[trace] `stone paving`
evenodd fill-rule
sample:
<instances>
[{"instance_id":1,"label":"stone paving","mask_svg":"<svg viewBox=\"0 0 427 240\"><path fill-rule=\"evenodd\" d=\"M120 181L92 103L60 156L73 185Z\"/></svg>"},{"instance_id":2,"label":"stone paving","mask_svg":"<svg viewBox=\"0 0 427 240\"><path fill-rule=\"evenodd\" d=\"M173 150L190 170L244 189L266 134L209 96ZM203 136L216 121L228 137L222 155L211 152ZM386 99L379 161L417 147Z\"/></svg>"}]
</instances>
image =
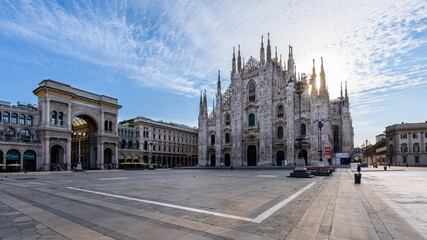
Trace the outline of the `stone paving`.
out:
<instances>
[{"instance_id":1,"label":"stone paving","mask_svg":"<svg viewBox=\"0 0 427 240\"><path fill-rule=\"evenodd\" d=\"M416 223L405 220L407 216L401 216L399 212L385 203L381 194L370 186L379 179L373 179L379 172L363 174L363 183L355 186L351 170L346 169L338 170L333 177L317 177L309 179L288 178L290 170L240 170L232 171L224 170L167 170L143 171L35 174L2 175L0 185L0 239L424 239ZM268 216L260 222L255 221L262 215Z\"/></svg>"}]
</instances>

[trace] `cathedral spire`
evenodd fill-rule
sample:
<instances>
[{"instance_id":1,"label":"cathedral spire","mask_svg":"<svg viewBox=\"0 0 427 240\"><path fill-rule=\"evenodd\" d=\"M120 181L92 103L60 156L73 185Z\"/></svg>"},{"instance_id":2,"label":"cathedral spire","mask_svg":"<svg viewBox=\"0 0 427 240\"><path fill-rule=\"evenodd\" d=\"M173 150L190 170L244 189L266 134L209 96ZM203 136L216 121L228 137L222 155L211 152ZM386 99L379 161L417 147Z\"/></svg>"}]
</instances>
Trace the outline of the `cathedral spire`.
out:
<instances>
[{"instance_id":1,"label":"cathedral spire","mask_svg":"<svg viewBox=\"0 0 427 240\"><path fill-rule=\"evenodd\" d=\"M310 84L312 88L311 93L312 95L317 94L317 85L316 80L315 63L315 59L313 59L313 65L312 74L310 80Z\"/></svg>"},{"instance_id":2,"label":"cathedral spire","mask_svg":"<svg viewBox=\"0 0 427 240\"><path fill-rule=\"evenodd\" d=\"M267 63L270 63L271 61L271 48L269 34L268 32L268 36L267 49Z\"/></svg>"},{"instance_id":3,"label":"cathedral spire","mask_svg":"<svg viewBox=\"0 0 427 240\"><path fill-rule=\"evenodd\" d=\"M260 59L261 65L264 65L265 63L265 54L263 42L263 36L261 36L261 44L260 55Z\"/></svg>"},{"instance_id":4,"label":"cathedral spire","mask_svg":"<svg viewBox=\"0 0 427 240\"><path fill-rule=\"evenodd\" d=\"M296 71L294 72L295 69L294 64L293 53L293 49L291 45L289 45L289 49L288 64L288 72L289 70L288 74L291 76L294 75Z\"/></svg>"},{"instance_id":5,"label":"cathedral spire","mask_svg":"<svg viewBox=\"0 0 427 240\"><path fill-rule=\"evenodd\" d=\"M233 51L232 66L232 73L233 75L236 71L236 64L235 51L235 47L233 47Z\"/></svg>"},{"instance_id":6,"label":"cathedral spire","mask_svg":"<svg viewBox=\"0 0 427 240\"><path fill-rule=\"evenodd\" d=\"M199 115L200 117L203 113L203 106L202 95L202 91L200 91L200 96L199 111Z\"/></svg>"},{"instance_id":7,"label":"cathedral spire","mask_svg":"<svg viewBox=\"0 0 427 240\"><path fill-rule=\"evenodd\" d=\"M240 49L240 45L238 45L238 71L240 74L242 65L241 60Z\"/></svg>"},{"instance_id":8,"label":"cathedral spire","mask_svg":"<svg viewBox=\"0 0 427 240\"><path fill-rule=\"evenodd\" d=\"M205 115L207 115L207 100L206 93L206 89L204 90L203 103L203 110Z\"/></svg>"},{"instance_id":9,"label":"cathedral spire","mask_svg":"<svg viewBox=\"0 0 427 240\"><path fill-rule=\"evenodd\" d=\"M343 92L342 81L341 83L341 87L340 96L342 100L343 97Z\"/></svg>"},{"instance_id":10,"label":"cathedral spire","mask_svg":"<svg viewBox=\"0 0 427 240\"><path fill-rule=\"evenodd\" d=\"M276 62L278 60L277 51L277 45L275 48L275 56Z\"/></svg>"},{"instance_id":11,"label":"cathedral spire","mask_svg":"<svg viewBox=\"0 0 427 240\"><path fill-rule=\"evenodd\" d=\"M280 53L280 65L283 66L282 61L282 55Z\"/></svg>"},{"instance_id":12,"label":"cathedral spire","mask_svg":"<svg viewBox=\"0 0 427 240\"><path fill-rule=\"evenodd\" d=\"M323 57L321 57L321 64L320 81L320 92L326 93L327 92L325 74L323 62Z\"/></svg>"},{"instance_id":13,"label":"cathedral spire","mask_svg":"<svg viewBox=\"0 0 427 240\"><path fill-rule=\"evenodd\" d=\"M220 95L221 93L221 88L220 73L220 69L218 69L218 73L217 88L217 94Z\"/></svg>"}]
</instances>

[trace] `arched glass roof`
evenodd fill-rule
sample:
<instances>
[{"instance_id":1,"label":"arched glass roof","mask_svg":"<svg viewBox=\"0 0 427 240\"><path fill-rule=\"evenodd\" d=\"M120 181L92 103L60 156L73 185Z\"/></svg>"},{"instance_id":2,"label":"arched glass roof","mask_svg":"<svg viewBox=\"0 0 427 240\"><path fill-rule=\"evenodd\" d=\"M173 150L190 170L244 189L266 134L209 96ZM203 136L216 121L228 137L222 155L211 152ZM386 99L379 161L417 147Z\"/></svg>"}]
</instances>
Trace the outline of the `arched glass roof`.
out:
<instances>
[{"instance_id":1,"label":"arched glass roof","mask_svg":"<svg viewBox=\"0 0 427 240\"><path fill-rule=\"evenodd\" d=\"M84 125L87 125L88 123L83 119L79 117L74 117L72 121L72 125L74 127L72 128L77 127Z\"/></svg>"}]
</instances>

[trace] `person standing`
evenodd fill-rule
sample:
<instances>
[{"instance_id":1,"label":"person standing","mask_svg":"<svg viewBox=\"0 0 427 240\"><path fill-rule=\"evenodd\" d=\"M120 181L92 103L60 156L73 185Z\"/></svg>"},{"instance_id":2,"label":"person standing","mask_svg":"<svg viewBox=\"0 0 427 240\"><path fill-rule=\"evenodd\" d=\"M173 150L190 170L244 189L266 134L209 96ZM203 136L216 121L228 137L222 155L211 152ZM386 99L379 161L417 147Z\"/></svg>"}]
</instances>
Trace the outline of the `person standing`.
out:
<instances>
[{"instance_id":1,"label":"person standing","mask_svg":"<svg viewBox=\"0 0 427 240\"><path fill-rule=\"evenodd\" d=\"M358 174L360 174L361 170L360 164L358 164L357 169Z\"/></svg>"}]
</instances>

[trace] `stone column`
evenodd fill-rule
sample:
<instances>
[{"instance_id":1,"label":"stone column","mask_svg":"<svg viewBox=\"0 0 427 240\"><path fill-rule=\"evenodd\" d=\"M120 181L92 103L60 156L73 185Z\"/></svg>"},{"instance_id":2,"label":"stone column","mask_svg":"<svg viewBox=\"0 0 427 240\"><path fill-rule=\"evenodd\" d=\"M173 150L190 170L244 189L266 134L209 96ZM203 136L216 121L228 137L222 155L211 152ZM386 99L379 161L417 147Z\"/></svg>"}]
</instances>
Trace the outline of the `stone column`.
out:
<instances>
[{"instance_id":1,"label":"stone column","mask_svg":"<svg viewBox=\"0 0 427 240\"><path fill-rule=\"evenodd\" d=\"M3 153L3 161L4 167L3 165L3 170L6 170L6 162L7 152L5 153Z\"/></svg>"},{"instance_id":2,"label":"stone column","mask_svg":"<svg viewBox=\"0 0 427 240\"><path fill-rule=\"evenodd\" d=\"M426 151L425 146L425 134L424 132L420 132L420 149L421 147L420 151L421 153L425 153L426 152L425 149Z\"/></svg>"},{"instance_id":3,"label":"stone column","mask_svg":"<svg viewBox=\"0 0 427 240\"><path fill-rule=\"evenodd\" d=\"M68 139L67 140L67 144L66 155L66 159L65 159L67 166L67 170L70 171L71 169L71 154L72 148L71 144L72 142L72 138Z\"/></svg>"},{"instance_id":4,"label":"stone column","mask_svg":"<svg viewBox=\"0 0 427 240\"><path fill-rule=\"evenodd\" d=\"M97 146L97 156L98 168L102 170L104 169L104 143L100 140L99 139Z\"/></svg>"},{"instance_id":5,"label":"stone column","mask_svg":"<svg viewBox=\"0 0 427 240\"><path fill-rule=\"evenodd\" d=\"M99 124L103 127L100 127L99 131L100 129L99 133L103 133L105 130L104 114L104 113L105 112L101 110L101 124Z\"/></svg>"},{"instance_id":6,"label":"stone column","mask_svg":"<svg viewBox=\"0 0 427 240\"><path fill-rule=\"evenodd\" d=\"M24 158L23 154L20 154L20 169L23 170L23 156Z\"/></svg>"},{"instance_id":7,"label":"stone column","mask_svg":"<svg viewBox=\"0 0 427 240\"><path fill-rule=\"evenodd\" d=\"M44 138L43 140L42 138L42 148L43 164L43 168L45 171L49 171L50 169L50 159L49 144L49 140L48 138Z\"/></svg>"},{"instance_id":8,"label":"stone column","mask_svg":"<svg viewBox=\"0 0 427 240\"><path fill-rule=\"evenodd\" d=\"M119 153L118 146L119 145L115 144L114 153L114 158L112 162L115 164L115 168L118 168L119 166L119 162L118 155L119 157L118 151Z\"/></svg>"},{"instance_id":9,"label":"stone column","mask_svg":"<svg viewBox=\"0 0 427 240\"><path fill-rule=\"evenodd\" d=\"M48 126L50 122L50 99L49 101L46 97L45 102L45 108L44 117L45 115L44 124L46 126Z\"/></svg>"},{"instance_id":10,"label":"stone column","mask_svg":"<svg viewBox=\"0 0 427 240\"><path fill-rule=\"evenodd\" d=\"M72 117L71 107L71 103L68 103L68 108L67 119L68 129L71 130L72 130L72 122L71 115ZM71 147L70 150L71 152Z\"/></svg>"}]
</instances>

